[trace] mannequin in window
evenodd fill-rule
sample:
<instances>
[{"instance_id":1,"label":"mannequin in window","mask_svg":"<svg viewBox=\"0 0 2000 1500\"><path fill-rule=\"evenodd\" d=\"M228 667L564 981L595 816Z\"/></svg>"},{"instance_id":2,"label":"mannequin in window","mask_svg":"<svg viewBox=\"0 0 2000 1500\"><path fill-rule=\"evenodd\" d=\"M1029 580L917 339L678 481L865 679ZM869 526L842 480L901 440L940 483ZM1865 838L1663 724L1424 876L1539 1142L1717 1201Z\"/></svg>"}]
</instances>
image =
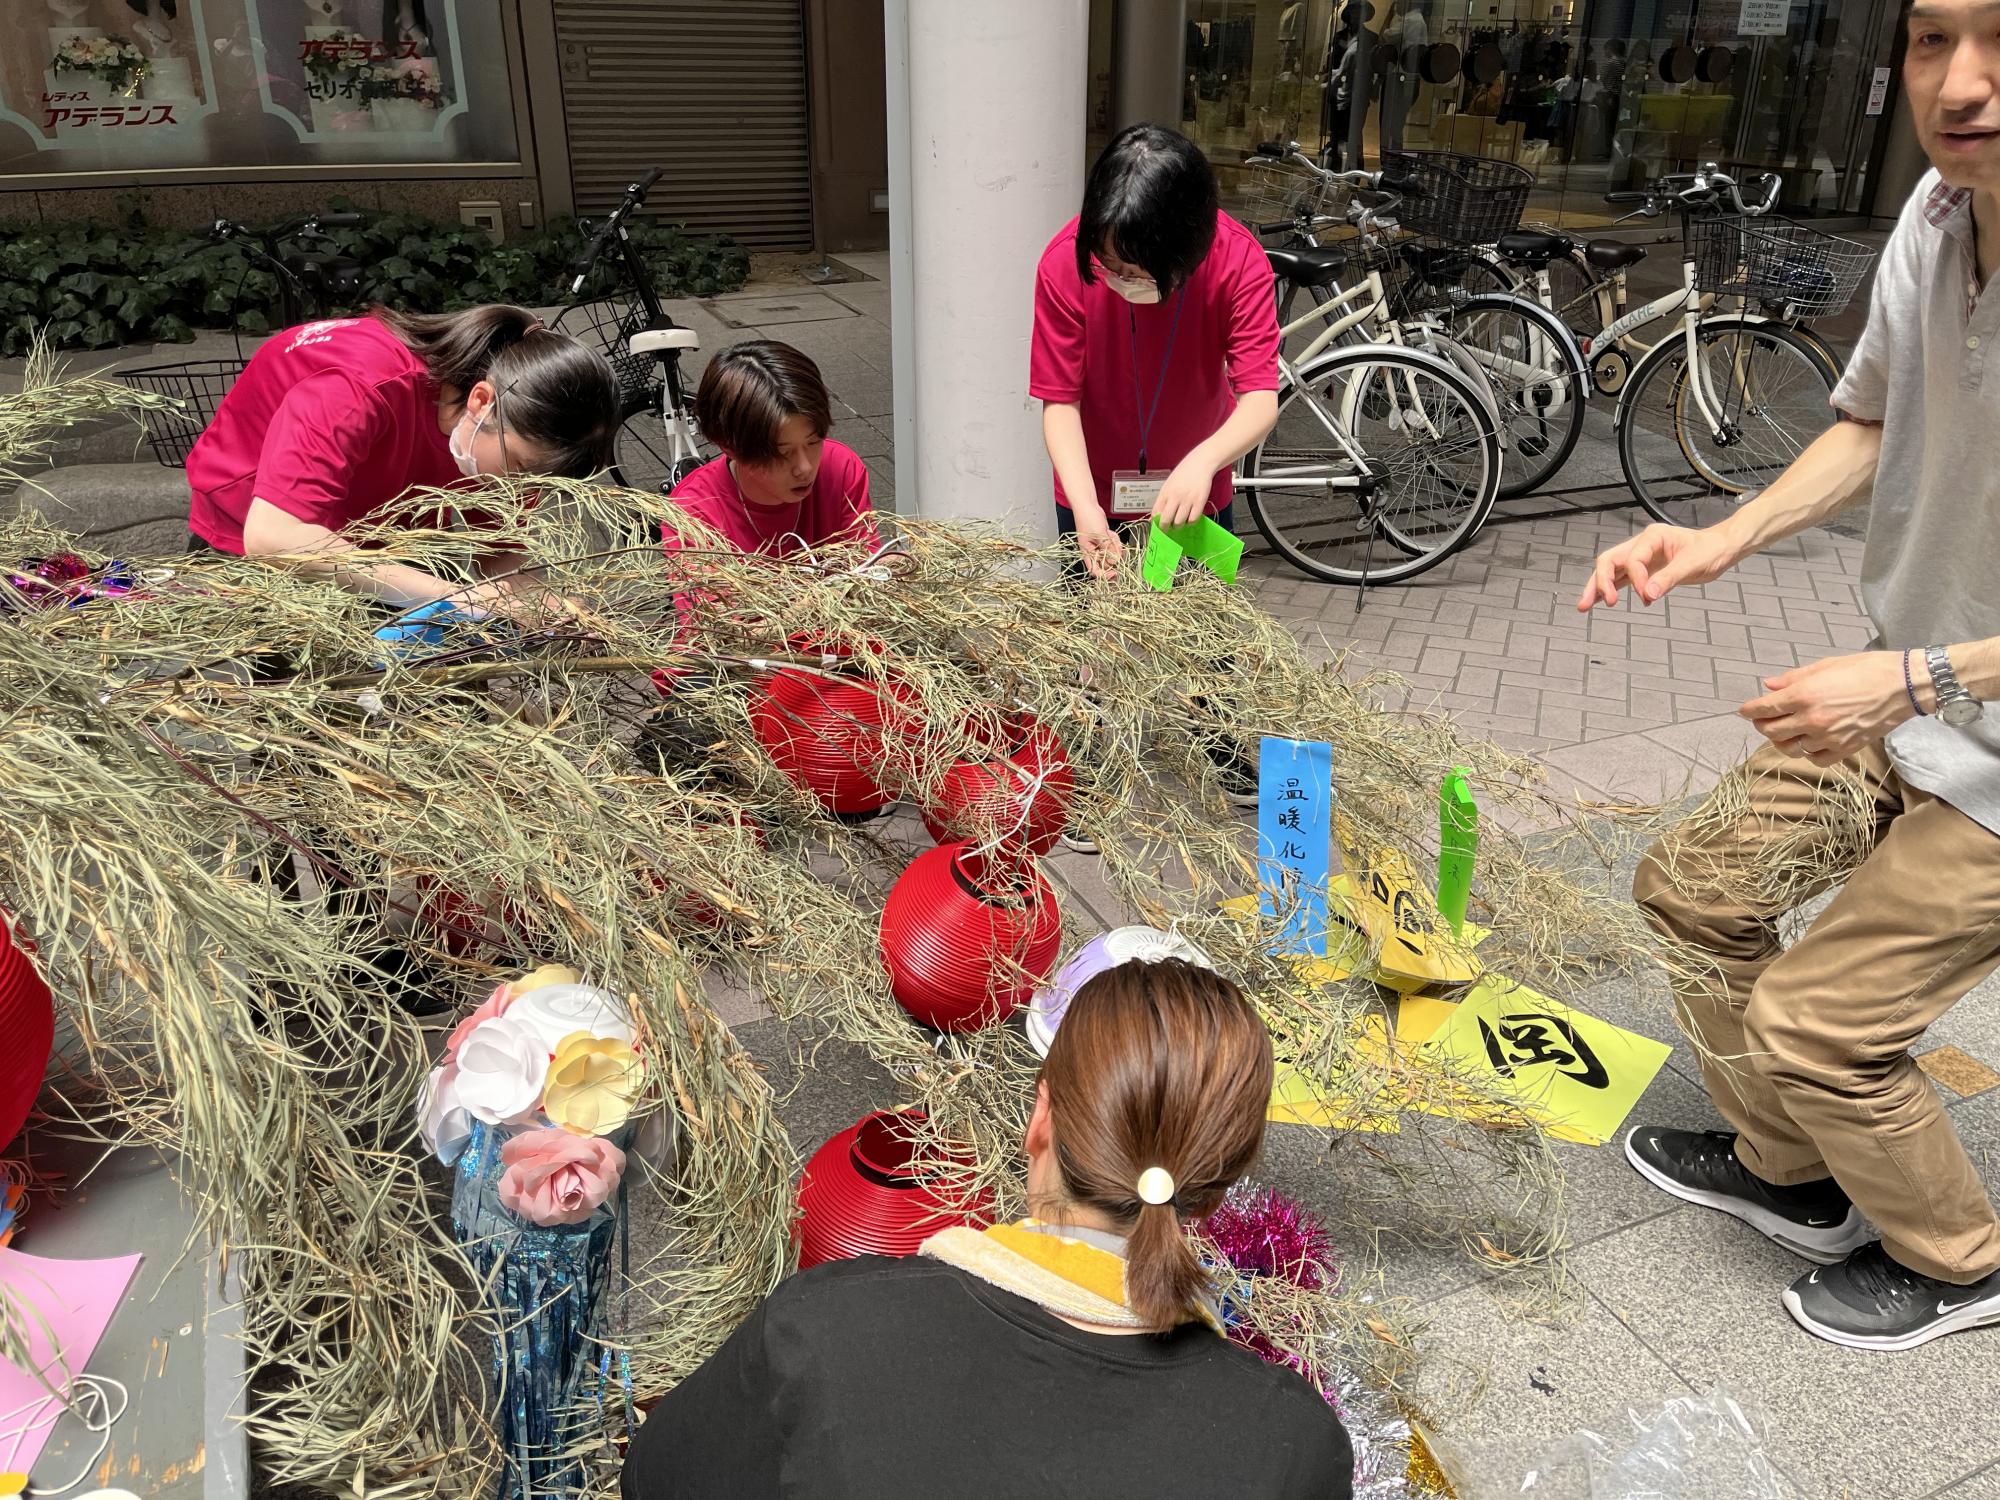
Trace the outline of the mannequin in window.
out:
<instances>
[{"instance_id":1,"label":"mannequin in window","mask_svg":"<svg viewBox=\"0 0 2000 1500\"><path fill-rule=\"evenodd\" d=\"M1403 147L1404 125L1420 81L1416 72L1406 70L1405 64L1414 61L1429 44L1428 24L1420 0L1401 0L1385 22L1381 35L1382 43L1395 49L1383 90L1381 131L1382 147L1385 151L1400 151Z\"/></svg>"}]
</instances>

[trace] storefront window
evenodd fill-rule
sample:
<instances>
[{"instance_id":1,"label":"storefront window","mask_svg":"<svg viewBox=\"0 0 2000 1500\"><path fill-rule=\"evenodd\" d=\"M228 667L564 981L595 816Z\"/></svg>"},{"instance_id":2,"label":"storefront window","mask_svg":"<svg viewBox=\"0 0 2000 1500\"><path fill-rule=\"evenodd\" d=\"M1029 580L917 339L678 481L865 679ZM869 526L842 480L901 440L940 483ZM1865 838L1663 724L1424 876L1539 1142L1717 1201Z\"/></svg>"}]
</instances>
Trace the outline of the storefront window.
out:
<instances>
[{"instance_id":1,"label":"storefront window","mask_svg":"<svg viewBox=\"0 0 2000 1500\"><path fill-rule=\"evenodd\" d=\"M12 0L0 14L0 176L178 168L518 160L500 6L456 0Z\"/></svg>"},{"instance_id":2,"label":"storefront window","mask_svg":"<svg viewBox=\"0 0 2000 1500\"><path fill-rule=\"evenodd\" d=\"M1239 170L1242 158L1259 140L1293 139L1343 165L1352 109L1363 109L1364 163L1376 167L1383 149L1453 150L1518 164L1537 176L1526 219L1592 228L1615 218L1602 196L1714 159L1743 176L1774 169L1784 175L1783 207L1794 214L1856 213L1868 207L1863 175L1882 115L1866 113L1871 88L1895 41L1895 4L1884 0L1354 0L1369 31L1370 65L1361 77L1335 0L1189 0L1183 127L1216 163L1226 190L1255 180Z\"/></svg>"}]
</instances>

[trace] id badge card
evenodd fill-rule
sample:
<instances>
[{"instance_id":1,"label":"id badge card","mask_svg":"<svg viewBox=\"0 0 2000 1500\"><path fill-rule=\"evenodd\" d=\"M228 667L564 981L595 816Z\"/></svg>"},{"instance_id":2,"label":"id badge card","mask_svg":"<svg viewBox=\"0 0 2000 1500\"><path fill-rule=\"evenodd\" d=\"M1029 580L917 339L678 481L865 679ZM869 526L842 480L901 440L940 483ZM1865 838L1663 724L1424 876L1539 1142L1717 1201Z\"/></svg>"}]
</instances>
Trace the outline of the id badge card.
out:
<instances>
[{"instance_id":1,"label":"id badge card","mask_svg":"<svg viewBox=\"0 0 2000 1500\"><path fill-rule=\"evenodd\" d=\"M1150 518L1169 471L1120 470L1113 473L1109 518L1115 522L1129 522Z\"/></svg>"}]
</instances>

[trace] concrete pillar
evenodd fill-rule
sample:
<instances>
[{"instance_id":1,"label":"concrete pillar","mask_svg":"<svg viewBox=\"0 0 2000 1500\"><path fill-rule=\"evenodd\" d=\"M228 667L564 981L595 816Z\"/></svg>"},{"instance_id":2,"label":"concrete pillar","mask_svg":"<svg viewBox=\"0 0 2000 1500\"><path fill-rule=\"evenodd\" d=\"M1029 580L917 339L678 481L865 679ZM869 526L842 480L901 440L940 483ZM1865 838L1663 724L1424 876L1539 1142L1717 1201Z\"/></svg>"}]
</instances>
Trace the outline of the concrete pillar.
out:
<instances>
[{"instance_id":1,"label":"concrete pillar","mask_svg":"<svg viewBox=\"0 0 2000 1500\"><path fill-rule=\"evenodd\" d=\"M1051 472L1040 437L1040 405L1026 393L1036 263L1049 238L1080 208L1084 173L1088 0L900 0L906 30L907 152L891 145L891 162L907 162L909 217L907 258L892 250L894 274L911 282L907 319L899 298L892 311L899 440L905 403L915 404L913 452L897 448L898 509L931 518L994 520L1037 542L1053 537Z\"/></svg>"},{"instance_id":2,"label":"concrete pillar","mask_svg":"<svg viewBox=\"0 0 2000 1500\"><path fill-rule=\"evenodd\" d=\"M1178 129L1181 117L1185 68L1186 0L1116 0L1113 64L1112 125L1114 132L1136 122L1148 122Z\"/></svg>"}]
</instances>

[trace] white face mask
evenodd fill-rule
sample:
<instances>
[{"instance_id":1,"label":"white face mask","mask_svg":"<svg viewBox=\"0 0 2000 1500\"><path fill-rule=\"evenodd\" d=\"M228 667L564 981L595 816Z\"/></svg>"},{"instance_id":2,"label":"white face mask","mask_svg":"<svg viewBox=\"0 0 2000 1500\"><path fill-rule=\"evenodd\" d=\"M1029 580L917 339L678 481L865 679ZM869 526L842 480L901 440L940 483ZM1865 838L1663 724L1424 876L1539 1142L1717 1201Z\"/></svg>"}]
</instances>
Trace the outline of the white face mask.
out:
<instances>
[{"instance_id":1,"label":"white face mask","mask_svg":"<svg viewBox=\"0 0 2000 1500\"><path fill-rule=\"evenodd\" d=\"M1122 277L1107 270L1101 273L1105 284L1130 303L1141 305L1157 304L1162 300L1158 285L1150 279L1137 279Z\"/></svg>"},{"instance_id":2,"label":"white face mask","mask_svg":"<svg viewBox=\"0 0 2000 1500\"><path fill-rule=\"evenodd\" d=\"M485 418L484 413L473 422L472 429L461 448L458 432L464 424L464 419L455 425L447 440L450 454L465 477L475 477L479 472L477 461L473 446Z\"/></svg>"}]
</instances>

